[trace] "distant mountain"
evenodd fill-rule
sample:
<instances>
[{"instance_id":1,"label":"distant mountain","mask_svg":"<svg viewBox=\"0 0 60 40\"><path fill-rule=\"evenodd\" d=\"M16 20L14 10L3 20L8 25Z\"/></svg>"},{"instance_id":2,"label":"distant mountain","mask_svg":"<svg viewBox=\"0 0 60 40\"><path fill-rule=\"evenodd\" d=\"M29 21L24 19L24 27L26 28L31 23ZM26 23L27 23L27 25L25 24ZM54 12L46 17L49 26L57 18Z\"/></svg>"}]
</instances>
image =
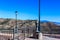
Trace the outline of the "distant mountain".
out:
<instances>
[{"instance_id":1,"label":"distant mountain","mask_svg":"<svg viewBox=\"0 0 60 40\"><path fill-rule=\"evenodd\" d=\"M45 23L43 22L47 23L45 22L51 22L57 25L60 25L60 22L56 22L44 20L39 21Z\"/></svg>"},{"instance_id":2,"label":"distant mountain","mask_svg":"<svg viewBox=\"0 0 60 40\"><path fill-rule=\"evenodd\" d=\"M57 25L60 25L60 22L53 22Z\"/></svg>"},{"instance_id":3,"label":"distant mountain","mask_svg":"<svg viewBox=\"0 0 60 40\"><path fill-rule=\"evenodd\" d=\"M53 22L45 20L44 20L40 22L41 29L44 34L45 32L52 33L60 33L59 29L60 31L60 23L58 22Z\"/></svg>"},{"instance_id":4,"label":"distant mountain","mask_svg":"<svg viewBox=\"0 0 60 40\"><path fill-rule=\"evenodd\" d=\"M40 22L48 22L50 21L44 20L40 20Z\"/></svg>"}]
</instances>

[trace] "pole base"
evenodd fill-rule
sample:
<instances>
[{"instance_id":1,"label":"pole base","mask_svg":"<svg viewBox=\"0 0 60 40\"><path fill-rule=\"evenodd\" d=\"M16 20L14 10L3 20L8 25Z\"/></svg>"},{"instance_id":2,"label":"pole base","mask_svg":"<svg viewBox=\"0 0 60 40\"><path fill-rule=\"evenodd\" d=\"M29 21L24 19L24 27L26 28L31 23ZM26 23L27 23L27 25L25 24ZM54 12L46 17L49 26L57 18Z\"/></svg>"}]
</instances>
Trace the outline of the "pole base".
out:
<instances>
[{"instance_id":1,"label":"pole base","mask_svg":"<svg viewBox=\"0 0 60 40\"><path fill-rule=\"evenodd\" d=\"M39 40L43 40L43 36L41 32L39 34Z\"/></svg>"}]
</instances>

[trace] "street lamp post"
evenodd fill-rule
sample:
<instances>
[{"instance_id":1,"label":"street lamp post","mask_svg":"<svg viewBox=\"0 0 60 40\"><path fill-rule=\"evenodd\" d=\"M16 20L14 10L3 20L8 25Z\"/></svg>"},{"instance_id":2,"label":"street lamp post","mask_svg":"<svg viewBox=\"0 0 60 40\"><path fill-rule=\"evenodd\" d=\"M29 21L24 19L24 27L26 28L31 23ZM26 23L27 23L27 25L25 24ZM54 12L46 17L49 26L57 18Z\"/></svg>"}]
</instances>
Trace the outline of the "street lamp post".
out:
<instances>
[{"instance_id":1,"label":"street lamp post","mask_svg":"<svg viewBox=\"0 0 60 40\"><path fill-rule=\"evenodd\" d=\"M39 40L43 40L42 36L42 32L40 24L40 0L39 1L39 21L38 25L39 35Z\"/></svg>"},{"instance_id":2,"label":"street lamp post","mask_svg":"<svg viewBox=\"0 0 60 40\"><path fill-rule=\"evenodd\" d=\"M17 13L19 12L15 11L16 20L15 23L14 32L14 36L13 34L14 38L13 36L14 40L18 40L18 31L17 20Z\"/></svg>"},{"instance_id":3,"label":"street lamp post","mask_svg":"<svg viewBox=\"0 0 60 40\"><path fill-rule=\"evenodd\" d=\"M16 29L15 33L18 33L17 21L17 13L19 12L15 11L16 17L16 25L15 29L16 27L15 31Z\"/></svg>"},{"instance_id":4,"label":"street lamp post","mask_svg":"<svg viewBox=\"0 0 60 40\"><path fill-rule=\"evenodd\" d=\"M40 28L40 0L39 1L39 22L38 26L39 24L39 29L37 30L41 31Z\"/></svg>"}]
</instances>

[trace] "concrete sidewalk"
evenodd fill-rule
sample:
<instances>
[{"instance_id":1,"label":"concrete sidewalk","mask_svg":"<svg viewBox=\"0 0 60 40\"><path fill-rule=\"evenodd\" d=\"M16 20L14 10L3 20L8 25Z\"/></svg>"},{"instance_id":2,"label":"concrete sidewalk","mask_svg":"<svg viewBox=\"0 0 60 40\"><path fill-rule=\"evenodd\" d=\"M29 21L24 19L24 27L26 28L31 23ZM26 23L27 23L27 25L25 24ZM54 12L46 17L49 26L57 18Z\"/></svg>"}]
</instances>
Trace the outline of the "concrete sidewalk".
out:
<instances>
[{"instance_id":1,"label":"concrete sidewalk","mask_svg":"<svg viewBox=\"0 0 60 40\"><path fill-rule=\"evenodd\" d=\"M46 36L44 36L43 35L42 40L60 40L59 38L55 38ZM25 38L25 40L38 40L40 39L35 39L29 38Z\"/></svg>"},{"instance_id":2,"label":"concrete sidewalk","mask_svg":"<svg viewBox=\"0 0 60 40\"><path fill-rule=\"evenodd\" d=\"M38 39L37 39L27 38L24 40L40 40Z\"/></svg>"}]
</instances>

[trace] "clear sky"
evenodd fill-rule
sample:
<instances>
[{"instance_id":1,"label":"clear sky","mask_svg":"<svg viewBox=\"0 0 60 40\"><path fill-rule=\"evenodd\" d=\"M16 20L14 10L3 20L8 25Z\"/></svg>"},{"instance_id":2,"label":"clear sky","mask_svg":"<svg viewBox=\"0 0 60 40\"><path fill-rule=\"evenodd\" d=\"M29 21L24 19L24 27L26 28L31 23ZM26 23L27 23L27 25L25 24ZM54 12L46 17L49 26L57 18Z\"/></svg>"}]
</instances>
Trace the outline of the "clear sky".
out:
<instances>
[{"instance_id":1,"label":"clear sky","mask_svg":"<svg viewBox=\"0 0 60 40\"><path fill-rule=\"evenodd\" d=\"M0 0L0 18L15 18L15 13L14 13L17 9L18 13L18 19L26 20L27 19L37 19L38 17L38 0Z\"/></svg>"},{"instance_id":2,"label":"clear sky","mask_svg":"<svg viewBox=\"0 0 60 40\"><path fill-rule=\"evenodd\" d=\"M41 10L40 8L41 12L40 10L41 16L40 14L41 18L39 19L44 20L52 21L56 22L60 22L60 0L41 0L41 5L40 6Z\"/></svg>"}]
</instances>

